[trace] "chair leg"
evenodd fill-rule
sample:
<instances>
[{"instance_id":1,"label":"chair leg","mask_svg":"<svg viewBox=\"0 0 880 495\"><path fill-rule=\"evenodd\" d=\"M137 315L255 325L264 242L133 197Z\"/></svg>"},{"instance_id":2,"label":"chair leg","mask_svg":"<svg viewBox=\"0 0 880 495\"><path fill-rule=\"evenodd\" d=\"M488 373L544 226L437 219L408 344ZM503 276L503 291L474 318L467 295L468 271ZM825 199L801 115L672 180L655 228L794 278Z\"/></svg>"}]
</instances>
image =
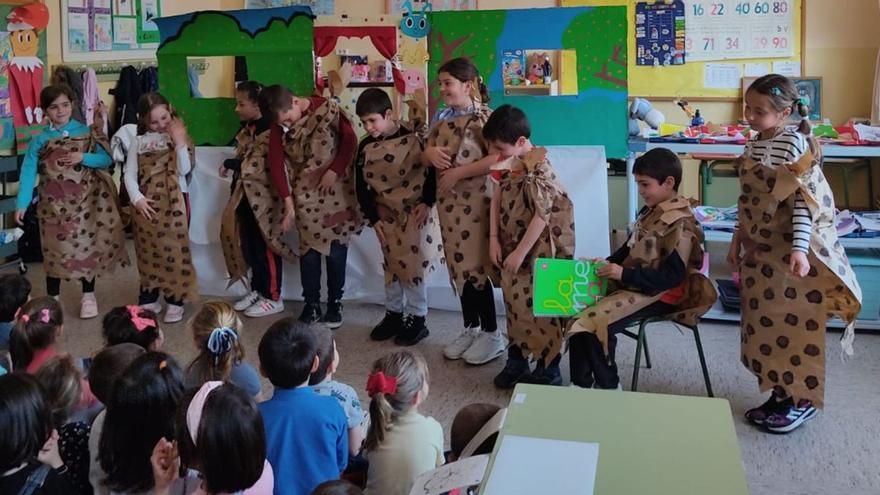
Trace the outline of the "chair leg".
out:
<instances>
[{"instance_id":1,"label":"chair leg","mask_svg":"<svg viewBox=\"0 0 880 495\"><path fill-rule=\"evenodd\" d=\"M643 335L643 348L645 357L646 367L647 369L651 369L652 367L647 340L647 336L646 331Z\"/></svg>"},{"instance_id":2,"label":"chair leg","mask_svg":"<svg viewBox=\"0 0 880 495\"><path fill-rule=\"evenodd\" d=\"M714 397L703 349L699 333L698 327L695 326L691 328L693 332L699 357L708 397Z\"/></svg>"},{"instance_id":3,"label":"chair leg","mask_svg":"<svg viewBox=\"0 0 880 495\"><path fill-rule=\"evenodd\" d=\"M633 371L633 374L631 386L631 391L637 391L638 380L642 350L645 343L645 329L649 320L645 319L640 324L637 339L637 346Z\"/></svg>"}]
</instances>

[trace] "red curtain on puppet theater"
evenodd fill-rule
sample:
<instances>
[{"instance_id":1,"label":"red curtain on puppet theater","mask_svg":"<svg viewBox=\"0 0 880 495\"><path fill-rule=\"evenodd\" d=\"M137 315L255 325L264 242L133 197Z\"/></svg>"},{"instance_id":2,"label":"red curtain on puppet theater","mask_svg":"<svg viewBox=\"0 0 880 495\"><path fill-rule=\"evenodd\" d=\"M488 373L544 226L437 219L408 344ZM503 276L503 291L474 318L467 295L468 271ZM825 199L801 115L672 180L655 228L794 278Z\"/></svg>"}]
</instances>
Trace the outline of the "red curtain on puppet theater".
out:
<instances>
[{"instance_id":1,"label":"red curtain on puppet theater","mask_svg":"<svg viewBox=\"0 0 880 495\"><path fill-rule=\"evenodd\" d=\"M397 53L397 28L393 26L363 27L316 27L314 29L314 49L316 57L323 57L332 53L339 37L358 38L368 37L381 55L390 61ZM404 94L405 86L404 80L400 71L397 67L393 67L392 72L395 88L400 94ZM318 87L322 87L322 82L316 81Z\"/></svg>"}]
</instances>

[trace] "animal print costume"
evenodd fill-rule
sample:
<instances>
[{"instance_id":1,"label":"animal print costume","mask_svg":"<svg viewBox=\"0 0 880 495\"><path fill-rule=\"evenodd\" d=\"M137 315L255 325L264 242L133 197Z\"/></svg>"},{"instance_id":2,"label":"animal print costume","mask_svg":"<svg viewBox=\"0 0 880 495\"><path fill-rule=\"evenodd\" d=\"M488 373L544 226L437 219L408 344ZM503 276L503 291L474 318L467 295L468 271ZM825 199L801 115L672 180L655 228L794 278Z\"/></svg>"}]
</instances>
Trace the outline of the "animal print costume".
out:
<instances>
[{"instance_id":1,"label":"animal print costume","mask_svg":"<svg viewBox=\"0 0 880 495\"><path fill-rule=\"evenodd\" d=\"M713 284L701 271L704 259L703 243L704 235L694 215L689 201L684 197L676 196L650 209L638 219L628 240L630 251L622 266L628 268L639 266L655 270L667 256L675 251L686 265L687 271L683 296L677 305L677 311L670 314L671 320L689 325L695 325L717 300L717 292ZM567 332L566 337L582 332L591 332L596 334L607 354L608 335L607 331L609 325L659 300L665 291L654 294L646 294L637 290L631 290L616 283L609 285L609 295L601 299L597 304L582 311Z\"/></svg>"},{"instance_id":2,"label":"animal print costume","mask_svg":"<svg viewBox=\"0 0 880 495\"><path fill-rule=\"evenodd\" d=\"M438 195L437 209L439 217L445 254L451 281L456 293L460 295L466 283L469 282L480 291L486 283L496 284L500 274L489 258L489 212L491 200L486 176L477 176L460 180L448 194ZM486 157L488 148L482 136L482 128L492 112L487 106L481 106L473 113L442 121L436 124L429 135L427 146L448 147L453 167L467 165Z\"/></svg>"},{"instance_id":3,"label":"animal print costume","mask_svg":"<svg viewBox=\"0 0 880 495\"><path fill-rule=\"evenodd\" d=\"M773 389L780 397L793 397L795 404L801 399L809 399L818 408L823 407L825 372L825 330L827 318L832 314L841 317L848 325L842 339L844 350L851 355L854 321L861 308L861 290L835 231L835 209L831 189L821 170L817 156L808 150L797 162L775 167L742 156L735 163L742 191L739 201L739 232L745 253L740 269L742 310L742 363L757 377L761 392ZM808 259L811 268L807 276L802 278L791 274L789 266L793 234L792 218L796 191L800 191L809 209L813 223Z\"/></svg>"},{"instance_id":4,"label":"animal print costume","mask_svg":"<svg viewBox=\"0 0 880 495\"><path fill-rule=\"evenodd\" d=\"M41 150L39 156L39 168L40 180L37 216L39 220L44 269L47 276L69 280L78 279L92 280L96 275L112 272L118 264L128 265L129 259L125 246L124 227L120 212L119 200L115 183L106 170L86 167L81 164L63 165L58 163L58 159L70 152L94 152L100 146L109 152L109 141L101 130L103 123L99 118L92 127L91 133L76 137L66 137L51 139Z\"/></svg>"},{"instance_id":5,"label":"animal print costume","mask_svg":"<svg viewBox=\"0 0 880 495\"><path fill-rule=\"evenodd\" d=\"M507 332L511 343L519 347L525 357L542 358L548 364L560 354L566 320L559 318L535 318L533 306L533 288L534 265L537 258L550 258L571 259L574 254L575 244L573 204L546 157L546 149L536 148L521 158L513 157L494 167L509 170L495 189L500 201L499 238L503 259L513 252L526 232L533 217L537 215L548 224L514 275L502 269L501 281L507 317Z\"/></svg>"},{"instance_id":6,"label":"animal print costume","mask_svg":"<svg viewBox=\"0 0 880 495\"><path fill-rule=\"evenodd\" d=\"M254 217L265 242L275 253L292 262L294 254L290 246L283 240L282 224L284 216L284 205L271 182L271 178L267 167L270 129L255 136L246 128L240 131L237 137L237 156L242 157L239 177L222 217L221 230L221 244L231 284L246 278L248 267L241 249L242 243L239 218L236 211L242 201L246 201L254 213Z\"/></svg>"},{"instance_id":7,"label":"animal print costume","mask_svg":"<svg viewBox=\"0 0 880 495\"><path fill-rule=\"evenodd\" d=\"M296 219L300 243L300 255L305 255L311 248L328 257L333 241L348 245L350 237L357 234L362 230L364 223L356 198L350 164L345 175L339 177L327 195L322 195L316 190L323 175L329 168L337 153L339 121L341 109L333 99L327 99L322 104L299 120L286 136L285 150L289 159L288 168L295 205Z\"/></svg>"},{"instance_id":8,"label":"animal print costume","mask_svg":"<svg viewBox=\"0 0 880 495\"><path fill-rule=\"evenodd\" d=\"M375 191L377 204L384 206L392 212L393 223L384 222L389 228L385 229L386 242L383 246L385 280L386 286L398 280L404 285L415 286L424 283L424 277L444 261L440 230L435 209L431 207L426 223L420 227L412 214L414 208L419 204L423 194L423 188L429 169L421 164L422 142L414 132L397 138L377 141L365 146L363 173L365 182Z\"/></svg>"},{"instance_id":9,"label":"animal print costume","mask_svg":"<svg viewBox=\"0 0 880 495\"><path fill-rule=\"evenodd\" d=\"M171 137L163 132L157 140L164 138L164 145L145 148L142 139L137 139L138 149L129 151L138 153L138 187L156 213L150 221L137 212L132 213L134 235L141 286L145 291L159 288L166 297L177 300L194 301L198 299L198 287L189 244L187 212L183 194L179 183L177 151Z\"/></svg>"}]
</instances>

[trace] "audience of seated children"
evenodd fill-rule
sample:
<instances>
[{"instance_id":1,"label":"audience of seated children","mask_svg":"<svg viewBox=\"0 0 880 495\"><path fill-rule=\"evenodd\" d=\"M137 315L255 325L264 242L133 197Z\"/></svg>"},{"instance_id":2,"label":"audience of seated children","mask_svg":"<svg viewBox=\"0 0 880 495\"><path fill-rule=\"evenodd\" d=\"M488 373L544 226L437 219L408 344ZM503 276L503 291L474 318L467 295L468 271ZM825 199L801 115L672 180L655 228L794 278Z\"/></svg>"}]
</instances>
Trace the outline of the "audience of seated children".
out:
<instances>
[{"instance_id":1,"label":"audience of seated children","mask_svg":"<svg viewBox=\"0 0 880 495\"><path fill-rule=\"evenodd\" d=\"M316 336L309 326L292 318L284 318L272 324L261 339L258 350L261 371L275 387L273 398L259 404L265 425L267 440L267 456L275 472L275 495L308 495L322 482L339 478L346 467L349 455L348 438L348 421L337 399L320 395L308 386L310 375L318 369L320 363Z\"/></svg>"},{"instance_id":2,"label":"audience of seated children","mask_svg":"<svg viewBox=\"0 0 880 495\"><path fill-rule=\"evenodd\" d=\"M227 302L213 301L204 304L189 322L194 344L199 354L187 367L184 382L187 388L198 387L208 381L228 381L238 386L258 401L262 400L260 379L254 367L244 361L245 351L239 335L243 325L236 311Z\"/></svg>"}]
</instances>

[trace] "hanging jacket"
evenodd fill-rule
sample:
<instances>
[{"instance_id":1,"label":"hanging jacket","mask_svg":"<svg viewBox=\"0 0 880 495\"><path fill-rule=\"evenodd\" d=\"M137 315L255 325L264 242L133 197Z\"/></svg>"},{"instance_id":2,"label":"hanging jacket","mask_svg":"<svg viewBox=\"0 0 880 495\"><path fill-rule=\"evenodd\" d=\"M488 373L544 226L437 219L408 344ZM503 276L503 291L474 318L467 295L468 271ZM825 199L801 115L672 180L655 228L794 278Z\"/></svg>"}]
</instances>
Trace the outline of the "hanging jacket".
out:
<instances>
[{"instance_id":1,"label":"hanging jacket","mask_svg":"<svg viewBox=\"0 0 880 495\"><path fill-rule=\"evenodd\" d=\"M93 124L95 111L100 107L101 100L98 85L97 76L94 69L90 67L82 74L83 86L82 111L86 120L86 125L90 126ZM108 117L104 111L101 116L104 124L102 129L105 135L109 135L108 122Z\"/></svg>"},{"instance_id":2,"label":"hanging jacket","mask_svg":"<svg viewBox=\"0 0 880 495\"><path fill-rule=\"evenodd\" d=\"M113 122L113 128L118 129L126 124L137 124L137 106L139 98L143 93L137 71L134 67L129 65L123 68L121 72L115 89L109 91L115 98L115 112Z\"/></svg>"},{"instance_id":3,"label":"hanging jacket","mask_svg":"<svg viewBox=\"0 0 880 495\"><path fill-rule=\"evenodd\" d=\"M140 85L143 93L152 92L157 92L159 88L158 79L158 72L156 67L146 67L141 70L139 74Z\"/></svg>"},{"instance_id":4,"label":"hanging jacket","mask_svg":"<svg viewBox=\"0 0 880 495\"><path fill-rule=\"evenodd\" d=\"M54 68L50 82L51 85L64 84L71 88L77 100L76 102L72 102L72 118L82 123L86 123L82 109L80 104L83 100L83 87L81 75L73 69L67 66L59 65ZM87 125L91 125L90 121Z\"/></svg>"}]
</instances>

